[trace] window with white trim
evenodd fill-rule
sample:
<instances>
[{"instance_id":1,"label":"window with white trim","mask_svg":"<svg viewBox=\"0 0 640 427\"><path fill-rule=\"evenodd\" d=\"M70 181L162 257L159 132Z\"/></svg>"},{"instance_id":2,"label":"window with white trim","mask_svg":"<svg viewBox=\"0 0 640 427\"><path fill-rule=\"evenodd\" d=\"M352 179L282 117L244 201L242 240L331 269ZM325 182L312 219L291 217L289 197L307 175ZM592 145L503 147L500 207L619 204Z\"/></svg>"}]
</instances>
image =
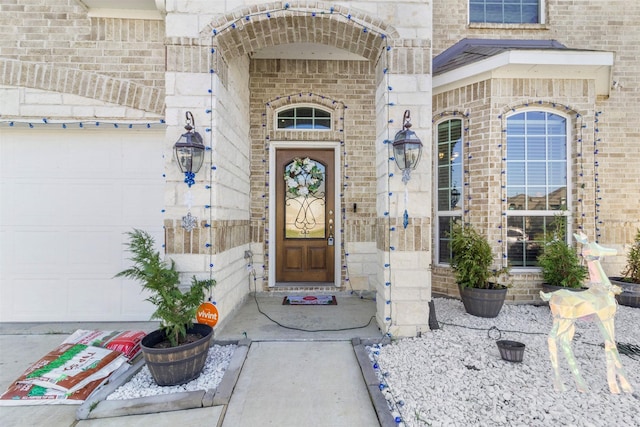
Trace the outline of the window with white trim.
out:
<instances>
[{"instance_id":1,"label":"window with white trim","mask_svg":"<svg viewBox=\"0 0 640 427\"><path fill-rule=\"evenodd\" d=\"M474 23L493 23L516 24L532 24L543 23L542 15L543 0L469 0L469 22Z\"/></svg>"},{"instance_id":2,"label":"window with white trim","mask_svg":"<svg viewBox=\"0 0 640 427\"><path fill-rule=\"evenodd\" d=\"M568 161L569 121L566 117L547 111L526 111L507 116L506 146L507 234L506 232L507 256L512 267L537 267L537 258L544 244L545 238L558 231L557 226L563 229L559 231L567 239L570 210L567 197L570 186L570 165Z\"/></svg>"},{"instance_id":3,"label":"window with white trim","mask_svg":"<svg viewBox=\"0 0 640 427\"><path fill-rule=\"evenodd\" d=\"M451 258L450 235L454 221L462 219L462 188L463 180L462 147L463 143L462 136L463 124L461 119L452 119L437 124L436 142L437 146L437 165L436 169L437 195L436 209L437 217L438 254L437 259L438 263L449 263Z\"/></svg>"},{"instance_id":4,"label":"window with white trim","mask_svg":"<svg viewBox=\"0 0 640 427\"><path fill-rule=\"evenodd\" d=\"M298 106L288 109L282 110L277 113L277 129L284 130L331 130L331 112L322 109L309 106Z\"/></svg>"}]
</instances>

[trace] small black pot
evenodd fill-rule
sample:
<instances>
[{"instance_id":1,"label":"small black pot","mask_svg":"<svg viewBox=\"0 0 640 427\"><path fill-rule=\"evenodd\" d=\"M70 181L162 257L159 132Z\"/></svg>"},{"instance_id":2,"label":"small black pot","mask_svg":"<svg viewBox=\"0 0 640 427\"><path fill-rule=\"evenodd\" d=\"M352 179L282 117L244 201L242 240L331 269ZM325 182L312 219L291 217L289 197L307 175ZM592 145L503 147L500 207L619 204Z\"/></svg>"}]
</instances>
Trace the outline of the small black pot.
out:
<instances>
[{"instance_id":1,"label":"small black pot","mask_svg":"<svg viewBox=\"0 0 640 427\"><path fill-rule=\"evenodd\" d=\"M501 355L502 359L511 362L522 362L525 348L525 344L519 342L507 340L500 340L496 342Z\"/></svg>"}]
</instances>

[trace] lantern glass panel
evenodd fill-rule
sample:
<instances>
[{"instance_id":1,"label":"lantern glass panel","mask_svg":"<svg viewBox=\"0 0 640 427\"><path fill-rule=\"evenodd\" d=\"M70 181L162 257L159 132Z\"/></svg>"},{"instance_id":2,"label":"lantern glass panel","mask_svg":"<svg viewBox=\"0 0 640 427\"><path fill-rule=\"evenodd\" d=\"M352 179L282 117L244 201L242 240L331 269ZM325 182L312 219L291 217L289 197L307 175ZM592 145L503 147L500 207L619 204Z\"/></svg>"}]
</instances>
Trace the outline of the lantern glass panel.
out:
<instances>
[{"instance_id":1,"label":"lantern glass panel","mask_svg":"<svg viewBox=\"0 0 640 427\"><path fill-rule=\"evenodd\" d=\"M183 173L192 170L192 151L190 147L184 146L175 146L175 153L177 162L180 169Z\"/></svg>"},{"instance_id":2,"label":"lantern glass panel","mask_svg":"<svg viewBox=\"0 0 640 427\"><path fill-rule=\"evenodd\" d=\"M197 173L200 169L203 163L204 159L204 149L199 147L194 147L193 149L192 162L192 171L193 173Z\"/></svg>"},{"instance_id":3,"label":"lantern glass panel","mask_svg":"<svg viewBox=\"0 0 640 427\"><path fill-rule=\"evenodd\" d=\"M174 146L176 160L180 169L183 173L188 172L197 173L203 164L204 158L204 147L201 136L197 133L184 133Z\"/></svg>"},{"instance_id":4,"label":"lantern glass panel","mask_svg":"<svg viewBox=\"0 0 640 427\"><path fill-rule=\"evenodd\" d=\"M422 145L420 142L414 142L410 143L405 143L405 162L407 168L415 169L419 161L421 155L421 151Z\"/></svg>"},{"instance_id":5,"label":"lantern glass panel","mask_svg":"<svg viewBox=\"0 0 640 427\"><path fill-rule=\"evenodd\" d=\"M394 148L394 156L396 163L401 170L404 170L406 165L405 160L405 154L404 145L402 144L397 144L399 145L394 145L393 150Z\"/></svg>"},{"instance_id":6,"label":"lantern glass panel","mask_svg":"<svg viewBox=\"0 0 640 427\"><path fill-rule=\"evenodd\" d=\"M394 155L397 165L401 170L410 169L415 169L419 161L421 155L422 143L418 140L406 140L402 141L396 141L394 144Z\"/></svg>"}]
</instances>

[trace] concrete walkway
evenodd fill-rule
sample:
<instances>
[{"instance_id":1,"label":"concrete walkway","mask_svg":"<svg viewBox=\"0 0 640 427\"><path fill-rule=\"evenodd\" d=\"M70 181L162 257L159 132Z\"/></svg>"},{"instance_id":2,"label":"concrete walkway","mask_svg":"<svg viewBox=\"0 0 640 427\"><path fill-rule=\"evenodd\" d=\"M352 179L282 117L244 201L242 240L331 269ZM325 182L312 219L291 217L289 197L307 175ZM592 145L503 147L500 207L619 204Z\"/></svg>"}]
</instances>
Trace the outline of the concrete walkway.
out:
<instances>
[{"instance_id":1,"label":"concrete walkway","mask_svg":"<svg viewBox=\"0 0 640 427\"><path fill-rule=\"evenodd\" d=\"M249 426L339 426L368 427L381 425L371 400L371 379L365 381L351 342L351 338L379 339L382 335L372 318L375 314L375 302L348 295L338 295L338 306L282 306L282 294L261 294L254 298L252 294L230 319L222 319L222 327L216 329L215 340L236 340L249 337L251 345L228 405L223 405L162 413L76 421L77 405L57 405L0 407L0 423L3 427L44 425L53 426L101 427L151 425L158 427L179 425L236 427ZM76 329L140 329L151 331L157 326L154 322L140 323L62 324L0 324L0 388L2 392L31 364L55 347Z\"/></svg>"},{"instance_id":2,"label":"concrete walkway","mask_svg":"<svg viewBox=\"0 0 640 427\"><path fill-rule=\"evenodd\" d=\"M252 344L246 361L224 417L223 427L289 426L332 426L336 427L377 426L378 422L350 341L327 342L256 342Z\"/></svg>"}]
</instances>

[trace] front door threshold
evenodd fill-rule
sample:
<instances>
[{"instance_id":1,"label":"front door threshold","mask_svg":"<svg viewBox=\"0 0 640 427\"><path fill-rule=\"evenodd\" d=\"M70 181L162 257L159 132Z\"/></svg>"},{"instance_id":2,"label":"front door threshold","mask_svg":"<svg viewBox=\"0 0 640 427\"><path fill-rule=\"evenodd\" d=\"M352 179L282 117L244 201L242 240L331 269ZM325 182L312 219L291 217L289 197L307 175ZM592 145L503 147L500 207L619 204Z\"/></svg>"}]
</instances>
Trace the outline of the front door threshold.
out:
<instances>
[{"instance_id":1,"label":"front door threshold","mask_svg":"<svg viewBox=\"0 0 640 427\"><path fill-rule=\"evenodd\" d=\"M281 289L293 289L300 288L303 290L323 288L328 288L335 289L336 287L335 283L331 282L276 282L274 288Z\"/></svg>"}]
</instances>

